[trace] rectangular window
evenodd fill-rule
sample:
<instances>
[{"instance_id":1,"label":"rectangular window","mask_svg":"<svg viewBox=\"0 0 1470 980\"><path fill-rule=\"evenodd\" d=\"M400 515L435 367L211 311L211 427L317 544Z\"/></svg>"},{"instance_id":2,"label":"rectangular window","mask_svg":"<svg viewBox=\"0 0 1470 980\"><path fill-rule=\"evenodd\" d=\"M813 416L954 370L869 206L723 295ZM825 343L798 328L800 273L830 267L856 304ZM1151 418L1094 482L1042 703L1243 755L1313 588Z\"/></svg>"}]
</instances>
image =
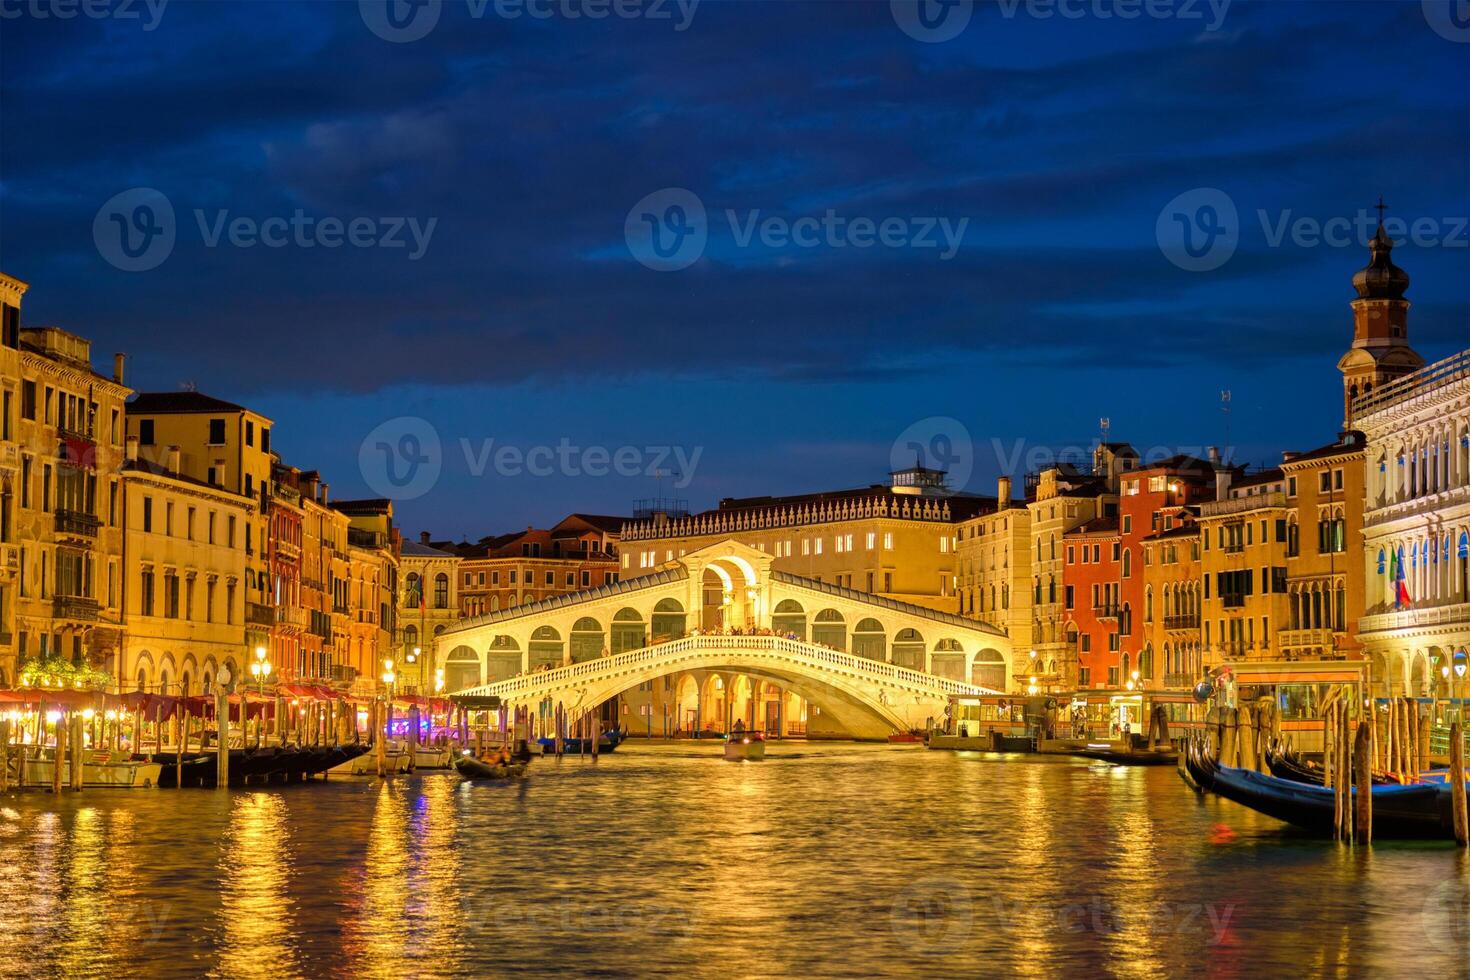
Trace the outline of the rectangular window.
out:
<instances>
[{"instance_id":1,"label":"rectangular window","mask_svg":"<svg viewBox=\"0 0 1470 980\"><path fill-rule=\"evenodd\" d=\"M876 546L876 532L868 532L866 536L866 550L874 550Z\"/></svg>"},{"instance_id":2,"label":"rectangular window","mask_svg":"<svg viewBox=\"0 0 1470 980\"><path fill-rule=\"evenodd\" d=\"M245 435L244 440L246 446L254 447L254 422L246 419L245 426Z\"/></svg>"},{"instance_id":3,"label":"rectangular window","mask_svg":"<svg viewBox=\"0 0 1470 980\"><path fill-rule=\"evenodd\" d=\"M140 446L151 446L155 444L155 427L154 420L150 419L142 419L139 423L138 432Z\"/></svg>"},{"instance_id":4,"label":"rectangular window","mask_svg":"<svg viewBox=\"0 0 1470 980\"><path fill-rule=\"evenodd\" d=\"M152 499L144 495L142 499L142 530L147 533L152 531Z\"/></svg>"},{"instance_id":5,"label":"rectangular window","mask_svg":"<svg viewBox=\"0 0 1470 980\"><path fill-rule=\"evenodd\" d=\"M209 419L209 444L215 446L225 445L226 438L225 419Z\"/></svg>"},{"instance_id":6,"label":"rectangular window","mask_svg":"<svg viewBox=\"0 0 1470 980\"><path fill-rule=\"evenodd\" d=\"M144 569L141 574L140 589L140 614L146 616L152 616L154 608L154 572L150 569Z\"/></svg>"},{"instance_id":7,"label":"rectangular window","mask_svg":"<svg viewBox=\"0 0 1470 980\"><path fill-rule=\"evenodd\" d=\"M893 537L891 532L885 532L883 536L883 550L893 550Z\"/></svg>"}]
</instances>

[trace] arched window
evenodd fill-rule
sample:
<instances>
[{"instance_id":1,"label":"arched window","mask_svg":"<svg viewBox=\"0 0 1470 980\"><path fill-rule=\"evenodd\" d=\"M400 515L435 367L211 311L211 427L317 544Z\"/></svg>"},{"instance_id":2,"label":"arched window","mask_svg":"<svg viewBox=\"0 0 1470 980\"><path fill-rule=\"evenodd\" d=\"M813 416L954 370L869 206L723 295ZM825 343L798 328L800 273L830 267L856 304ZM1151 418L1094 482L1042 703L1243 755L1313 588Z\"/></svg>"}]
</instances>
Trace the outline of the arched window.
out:
<instances>
[{"instance_id":1,"label":"arched window","mask_svg":"<svg viewBox=\"0 0 1470 980\"><path fill-rule=\"evenodd\" d=\"M1122 576L1126 578L1131 576L1131 549L1125 548L1122 553Z\"/></svg>"},{"instance_id":2,"label":"arched window","mask_svg":"<svg viewBox=\"0 0 1470 980\"><path fill-rule=\"evenodd\" d=\"M421 592L422 586L421 579L418 573L410 572L405 578L404 584L405 592L404 606L411 608L418 607L423 597Z\"/></svg>"},{"instance_id":3,"label":"arched window","mask_svg":"<svg viewBox=\"0 0 1470 980\"><path fill-rule=\"evenodd\" d=\"M436 575L434 586L434 607L438 609L447 609L449 602L449 576L442 572Z\"/></svg>"}]
</instances>

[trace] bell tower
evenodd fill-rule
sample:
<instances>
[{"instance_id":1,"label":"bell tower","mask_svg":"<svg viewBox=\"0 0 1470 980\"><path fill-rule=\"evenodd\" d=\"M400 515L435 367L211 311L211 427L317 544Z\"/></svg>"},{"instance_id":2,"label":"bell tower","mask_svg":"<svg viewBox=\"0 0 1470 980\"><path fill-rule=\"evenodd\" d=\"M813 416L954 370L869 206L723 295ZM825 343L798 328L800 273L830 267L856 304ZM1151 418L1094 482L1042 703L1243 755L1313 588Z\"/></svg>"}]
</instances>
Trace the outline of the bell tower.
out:
<instances>
[{"instance_id":1,"label":"bell tower","mask_svg":"<svg viewBox=\"0 0 1470 980\"><path fill-rule=\"evenodd\" d=\"M1344 429L1352 428L1352 403L1355 398L1370 392L1386 382L1410 373L1423 366L1423 360L1409 345L1407 334L1407 314L1411 304L1404 296L1410 281L1408 275L1391 261L1393 243L1384 228L1382 218L1385 207L1380 197L1378 227L1370 244L1370 263L1355 274L1352 281L1357 296L1351 303L1354 320L1354 336L1351 348L1338 361L1344 384Z\"/></svg>"}]
</instances>

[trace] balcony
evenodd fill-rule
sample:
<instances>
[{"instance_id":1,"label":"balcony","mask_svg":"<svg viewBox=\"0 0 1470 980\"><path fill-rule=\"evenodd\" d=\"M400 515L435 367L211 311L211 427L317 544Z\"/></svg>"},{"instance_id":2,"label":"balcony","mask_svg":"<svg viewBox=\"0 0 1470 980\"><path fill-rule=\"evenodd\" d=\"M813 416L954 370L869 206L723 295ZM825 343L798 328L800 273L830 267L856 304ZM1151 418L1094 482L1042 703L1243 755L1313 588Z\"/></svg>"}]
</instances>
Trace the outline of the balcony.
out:
<instances>
[{"instance_id":1,"label":"balcony","mask_svg":"<svg viewBox=\"0 0 1470 980\"><path fill-rule=\"evenodd\" d=\"M1166 673L1164 676L1164 686L1166 689L1181 690L1191 689L1196 682L1194 675L1189 673Z\"/></svg>"},{"instance_id":2,"label":"balcony","mask_svg":"<svg viewBox=\"0 0 1470 980\"><path fill-rule=\"evenodd\" d=\"M1241 542L1230 542L1221 547L1224 554L1239 554L1244 552L1246 546Z\"/></svg>"},{"instance_id":3,"label":"balcony","mask_svg":"<svg viewBox=\"0 0 1470 980\"><path fill-rule=\"evenodd\" d=\"M53 601L53 617L57 619L93 622L98 620L99 604L96 599L83 596L72 596L56 595Z\"/></svg>"},{"instance_id":4,"label":"balcony","mask_svg":"<svg viewBox=\"0 0 1470 980\"><path fill-rule=\"evenodd\" d=\"M1093 612L1095 617L1101 619L1116 619L1119 615L1119 606L1116 604L1102 604L1093 606Z\"/></svg>"},{"instance_id":5,"label":"balcony","mask_svg":"<svg viewBox=\"0 0 1470 980\"><path fill-rule=\"evenodd\" d=\"M1200 505L1200 518L1224 516L1243 513L1259 509L1284 508L1288 504L1284 491L1271 491L1239 497L1235 497L1215 501L1205 502Z\"/></svg>"},{"instance_id":6,"label":"balcony","mask_svg":"<svg viewBox=\"0 0 1470 980\"><path fill-rule=\"evenodd\" d=\"M273 607L258 602L246 601L245 620L247 625L264 626L272 626L275 622Z\"/></svg>"},{"instance_id":7,"label":"balcony","mask_svg":"<svg viewBox=\"0 0 1470 980\"><path fill-rule=\"evenodd\" d=\"M307 625L308 613L306 609L293 606L279 606L274 608L274 624L279 625L303 628Z\"/></svg>"},{"instance_id":8,"label":"balcony","mask_svg":"<svg viewBox=\"0 0 1470 980\"><path fill-rule=\"evenodd\" d=\"M359 671L355 667L344 664L333 664L330 669L331 673L331 680L335 683L350 685L358 676Z\"/></svg>"},{"instance_id":9,"label":"balcony","mask_svg":"<svg viewBox=\"0 0 1470 980\"><path fill-rule=\"evenodd\" d=\"M101 524L100 519L93 515L84 512L65 509L56 509L56 533L75 537L96 538Z\"/></svg>"},{"instance_id":10,"label":"balcony","mask_svg":"<svg viewBox=\"0 0 1470 980\"><path fill-rule=\"evenodd\" d=\"M1454 604L1396 611L1364 616L1359 621L1359 633L1377 632L1411 627L1456 626L1470 620L1470 603Z\"/></svg>"},{"instance_id":11,"label":"balcony","mask_svg":"<svg viewBox=\"0 0 1470 980\"><path fill-rule=\"evenodd\" d=\"M1329 629L1296 629L1294 630L1282 630L1278 635L1278 645L1283 650L1319 648L1325 651L1332 651L1335 647L1335 633Z\"/></svg>"},{"instance_id":12,"label":"balcony","mask_svg":"<svg viewBox=\"0 0 1470 980\"><path fill-rule=\"evenodd\" d=\"M1244 608L1246 597L1244 594L1227 594L1220 597L1223 605L1226 609L1237 608Z\"/></svg>"},{"instance_id":13,"label":"balcony","mask_svg":"<svg viewBox=\"0 0 1470 980\"><path fill-rule=\"evenodd\" d=\"M1179 630L1196 630L1200 628L1200 619L1198 615L1177 615L1173 616L1164 616L1165 629L1170 631Z\"/></svg>"}]
</instances>

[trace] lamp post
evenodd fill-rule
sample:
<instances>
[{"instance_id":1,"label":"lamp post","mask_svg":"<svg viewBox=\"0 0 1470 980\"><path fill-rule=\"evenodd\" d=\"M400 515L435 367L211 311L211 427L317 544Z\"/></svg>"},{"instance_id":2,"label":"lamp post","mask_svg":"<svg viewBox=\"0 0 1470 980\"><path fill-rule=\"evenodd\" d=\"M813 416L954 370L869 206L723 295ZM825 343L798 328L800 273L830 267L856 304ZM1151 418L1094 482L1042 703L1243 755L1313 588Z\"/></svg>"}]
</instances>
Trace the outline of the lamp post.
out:
<instances>
[{"instance_id":1,"label":"lamp post","mask_svg":"<svg viewBox=\"0 0 1470 980\"><path fill-rule=\"evenodd\" d=\"M1467 669L1467 663L1463 658L1457 657L1454 663L1453 669L1456 676L1456 691L1459 691L1459 682L1463 680ZM1456 707L1456 718L1459 719L1462 715L1462 707L1457 700Z\"/></svg>"},{"instance_id":2,"label":"lamp post","mask_svg":"<svg viewBox=\"0 0 1470 980\"><path fill-rule=\"evenodd\" d=\"M254 651L254 658L250 666L251 673L257 680L259 693L263 696L264 683L273 670L271 662L267 658L267 652L265 646L257 646ZM257 747L262 743L264 722L263 716L257 720ZM247 726L246 716L248 710L242 699L241 712L242 727ZM277 719L277 731L280 732L279 719Z\"/></svg>"}]
</instances>

